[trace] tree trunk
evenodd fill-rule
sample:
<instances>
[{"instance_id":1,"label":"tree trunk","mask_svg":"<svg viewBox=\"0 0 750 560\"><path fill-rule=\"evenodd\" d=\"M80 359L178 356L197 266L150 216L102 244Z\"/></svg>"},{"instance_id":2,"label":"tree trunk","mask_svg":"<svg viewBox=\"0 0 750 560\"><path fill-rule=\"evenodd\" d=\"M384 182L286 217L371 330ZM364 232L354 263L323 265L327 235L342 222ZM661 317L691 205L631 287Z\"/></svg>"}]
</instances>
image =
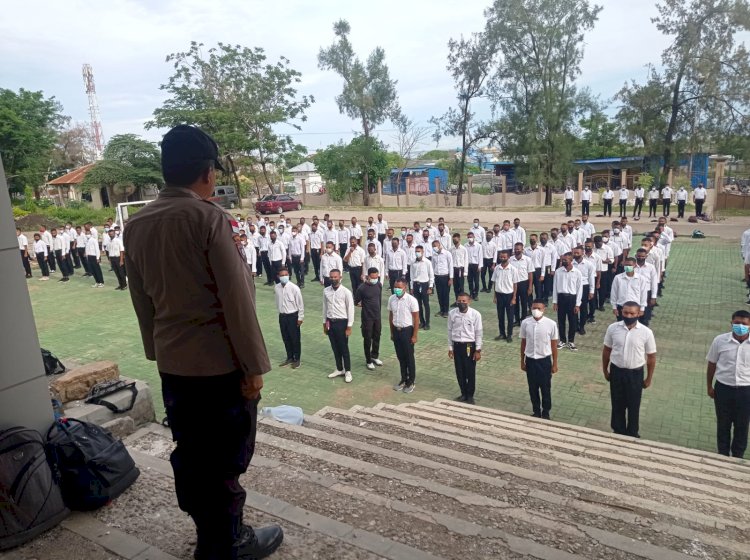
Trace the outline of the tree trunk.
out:
<instances>
[{"instance_id":1,"label":"tree trunk","mask_svg":"<svg viewBox=\"0 0 750 560\"><path fill-rule=\"evenodd\" d=\"M684 64L680 69L673 87L670 119L667 130L665 134L664 149L663 155L664 161L662 175L666 176L672 166L674 147L674 136L676 132L680 105L679 98L684 69Z\"/></svg>"},{"instance_id":2,"label":"tree trunk","mask_svg":"<svg viewBox=\"0 0 750 560\"><path fill-rule=\"evenodd\" d=\"M230 154L225 157L229 163L230 170L235 182L236 187L238 195L238 207L243 209L242 202L242 193L238 174L233 159Z\"/></svg>"},{"instance_id":3,"label":"tree trunk","mask_svg":"<svg viewBox=\"0 0 750 560\"><path fill-rule=\"evenodd\" d=\"M370 205L369 178L369 173L365 172L363 176L363 203L365 207ZM363 114L362 122L363 126L363 135L367 141L370 137L370 132L368 124Z\"/></svg>"},{"instance_id":4,"label":"tree trunk","mask_svg":"<svg viewBox=\"0 0 750 560\"><path fill-rule=\"evenodd\" d=\"M266 183L270 190L272 194L277 194L275 189L274 186L269 178L267 169L266 168L266 164L263 160L263 162L261 162L261 167L264 178Z\"/></svg>"},{"instance_id":5,"label":"tree trunk","mask_svg":"<svg viewBox=\"0 0 750 560\"><path fill-rule=\"evenodd\" d=\"M462 109L463 114L462 129L462 148L461 159L459 168L460 174L459 172L458 186L456 198L456 206L458 207L462 206L463 182L465 168L467 145L466 138L468 123L468 109L469 103L467 98ZM446 185L446 195L448 193Z\"/></svg>"}]
</instances>

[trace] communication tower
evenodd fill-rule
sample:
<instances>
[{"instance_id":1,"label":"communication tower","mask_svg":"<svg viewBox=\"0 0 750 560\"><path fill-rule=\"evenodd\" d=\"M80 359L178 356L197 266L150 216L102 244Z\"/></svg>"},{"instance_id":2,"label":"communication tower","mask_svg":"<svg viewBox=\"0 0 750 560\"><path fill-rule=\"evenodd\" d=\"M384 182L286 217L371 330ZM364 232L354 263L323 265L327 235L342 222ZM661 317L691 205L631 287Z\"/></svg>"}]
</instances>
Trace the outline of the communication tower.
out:
<instances>
[{"instance_id":1,"label":"communication tower","mask_svg":"<svg viewBox=\"0 0 750 560\"><path fill-rule=\"evenodd\" d=\"M97 160L102 158L104 141L103 136L100 113L97 99L94 79L93 74L93 70L90 64L84 64L82 72L85 89L88 99L92 133L94 138L94 144Z\"/></svg>"}]
</instances>

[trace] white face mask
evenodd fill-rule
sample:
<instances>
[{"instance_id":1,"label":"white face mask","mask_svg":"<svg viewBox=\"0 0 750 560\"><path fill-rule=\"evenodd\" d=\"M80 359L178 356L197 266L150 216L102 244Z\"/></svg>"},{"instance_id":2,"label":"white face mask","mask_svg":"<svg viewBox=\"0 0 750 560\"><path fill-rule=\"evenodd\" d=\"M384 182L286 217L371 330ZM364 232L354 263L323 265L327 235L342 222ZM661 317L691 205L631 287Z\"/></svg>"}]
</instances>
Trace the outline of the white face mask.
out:
<instances>
[{"instance_id":1,"label":"white face mask","mask_svg":"<svg viewBox=\"0 0 750 560\"><path fill-rule=\"evenodd\" d=\"M333 249L329 248L327 248L326 251L327 254L331 254L333 253Z\"/></svg>"},{"instance_id":2,"label":"white face mask","mask_svg":"<svg viewBox=\"0 0 750 560\"><path fill-rule=\"evenodd\" d=\"M533 318L535 319L539 319L543 317L544 316L544 312L542 310L538 309L532 309L531 312Z\"/></svg>"}]
</instances>

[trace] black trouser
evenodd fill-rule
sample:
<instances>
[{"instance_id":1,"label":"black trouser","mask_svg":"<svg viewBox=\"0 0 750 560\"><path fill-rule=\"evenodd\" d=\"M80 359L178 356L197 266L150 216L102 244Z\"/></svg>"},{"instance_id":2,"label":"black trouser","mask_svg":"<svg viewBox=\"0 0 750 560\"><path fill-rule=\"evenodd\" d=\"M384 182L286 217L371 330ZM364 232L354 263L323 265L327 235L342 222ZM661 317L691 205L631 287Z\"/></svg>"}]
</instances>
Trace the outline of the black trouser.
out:
<instances>
[{"instance_id":1,"label":"black trouser","mask_svg":"<svg viewBox=\"0 0 750 560\"><path fill-rule=\"evenodd\" d=\"M161 372L162 392L170 429L176 446L170 457L179 507L193 518L198 534L198 543L202 551L211 553L211 558L236 558L237 552L232 546L241 529L246 493L239 482L239 476L245 473L254 453L257 418L258 399L248 401L242 394L243 371L236 371L228 374L216 376L179 376Z\"/></svg>"},{"instance_id":2,"label":"black trouser","mask_svg":"<svg viewBox=\"0 0 750 560\"><path fill-rule=\"evenodd\" d=\"M528 292L529 287L529 283L528 279L517 283L517 294L514 314L515 322L520 322L528 316L530 312L530 304Z\"/></svg>"},{"instance_id":3,"label":"black trouser","mask_svg":"<svg viewBox=\"0 0 750 560\"><path fill-rule=\"evenodd\" d=\"M301 287L304 286L304 276L302 256L300 255L292 255L292 266L295 276L297 284Z\"/></svg>"},{"instance_id":4,"label":"black trouser","mask_svg":"<svg viewBox=\"0 0 750 560\"><path fill-rule=\"evenodd\" d=\"M72 257L73 260L73 264L74 268L80 268L82 263L81 262L81 257L78 249L74 247L73 248L73 244L71 241L71 246L70 253Z\"/></svg>"},{"instance_id":5,"label":"black trouser","mask_svg":"<svg viewBox=\"0 0 750 560\"><path fill-rule=\"evenodd\" d=\"M420 326L429 326L430 322L430 307L428 291L429 289L429 282L414 282L413 285L412 295L416 298L419 306L419 310Z\"/></svg>"},{"instance_id":6,"label":"black trouser","mask_svg":"<svg viewBox=\"0 0 750 560\"><path fill-rule=\"evenodd\" d=\"M303 264L303 269L302 275L303 273L303 279L307 274L309 269L310 257L310 253L306 251L304 255Z\"/></svg>"},{"instance_id":7,"label":"black trouser","mask_svg":"<svg viewBox=\"0 0 750 560\"><path fill-rule=\"evenodd\" d=\"M271 261L271 265L272 273L267 280L269 281L273 280L273 282L277 284L280 283L279 276L279 271L283 266L285 262L278 260L280 261Z\"/></svg>"},{"instance_id":8,"label":"black trouser","mask_svg":"<svg viewBox=\"0 0 750 560\"><path fill-rule=\"evenodd\" d=\"M723 384L717 381L714 387L715 393L714 400L717 419L717 438L718 452L723 455L742 458L747 447L748 433L748 428L750 424L750 386L742 386L736 387Z\"/></svg>"},{"instance_id":9,"label":"black trouser","mask_svg":"<svg viewBox=\"0 0 750 560\"><path fill-rule=\"evenodd\" d=\"M650 304L651 300L651 291L649 291L647 297L647 304L643 316L639 317L639 322L644 325L648 326L652 317L653 309Z\"/></svg>"},{"instance_id":10,"label":"black trouser","mask_svg":"<svg viewBox=\"0 0 750 560\"><path fill-rule=\"evenodd\" d=\"M69 277L73 270L68 271L68 264L66 258L62 253L62 250L55 250L55 259L57 263L64 278Z\"/></svg>"},{"instance_id":11,"label":"black trouser","mask_svg":"<svg viewBox=\"0 0 750 560\"><path fill-rule=\"evenodd\" d=\"M319 249L311 249L310 254L313 265L315 277L313 278L319 280L320 278L320 262L321 258Z\"/></svg>"},{"instance_id":12,"label":"black trouser","mask_svg":"<svg viewBox=\"0 0 750 560\"><path fill-rule=\"evenodd\" d=\"M393 292L394 287L396 282L403 274L401 270L388 270L389 286L390 291Z\"/></svg>"},{"instance_id":13,"label":"black trouser","mask_svg":"<svg viewBox=\"0 0 750 560\"><path fill-rule=\"evenodd\" d=\"M635 369L624 369L610 363L610 389L612 410L611 417L611 429L617 434L639 437L639 412L643 387L644 375L643 367Z\"/></svg>"},{"instance_id":14,"label":"black trouser","mask_svg":"<svg viewBox=\"0 0 750 560\"><path fill-rule=\"evenodd\" d=\"M32 275L30 263L29 258L27 255L27 251L24 250L20 250L21 260L22 258L22 264L25 271L26 276L30 276Z\"/></svg>"},{"instance_id":15,"label":"black trouser","mask_svg":"<svg viewBox=\"0 0 750 560\"><path fill-rule=\"evenodd\" d=\"M495 292L496 306L498 321L499 333L501 337L511 337L513 332L514 314L513 305L511 305L511 301L513 298L513 293L505 293Z\"/></svg>"},{"instance_id":16,"label":"black trouser","mask_svg":"<svg viewBox=\"0 0 750 560\"><path fill-rule=\"evenodd\" d=\"M414 346L411 341L414 331L413 326L401 328L394 327L392 333L395 350L400 366L401 382L407 386L414 385L416 373L415 363Z\"/></svg>"},{"instance_id":17,"label":"black trouser","mask_svg":"<svg viewBox=\"0 0 750 560\"><path fill-rule=\"evenodd\" d=\"M472 299L477 299L479 291L479 264L469 264L468 271L468 284L469 294Z\"/></svg>"},{"instance_id":18,"label":"black trouser","mask_svg":"<svg viewBox=\"0 0 750 560\"><path fill-rule=\"evenodd\" d=\"M449 288L448 284L449 280L449 275L436 275L434 278L437 294L440 312L442 314L447 314L449 309Z\"/></svg>"},{"instance_id":19,"label":"black trouser","mask_svg":"<svg viewBox=\"0 0 750 560\"><path fill-rule=\"evenodd\" d=\"M454 267L453 270L454 273L453 278L453 289L455 298L457 299L458 295L464 291L464 267Z\"/></svg>"},{"instance_id":20,"label":"black trouser","mask_svg":"<svg viewBox=\"0 0 750 560\"><path fill-rule=\"evenodd\" d=\"M682 200L678 200L677 202L678 206L678 218L684 218L684 216L686 201Z\"/></svg>"},{"instance_id":21,"label":"black trouser","mask_svg":"<svg viewBox=\"0 0 750 560\"><path fill-rule=\"evenodd\" d=\"M265 268L266 283L270 283L273 282L274 276L273 271L272 273L271 263L268 256L268 251L260 251L260 260L259 271L262 272Z\"/></svg>"},{"instance_id":22,"label":"black trouser","mask_svg":"<svg viewBox=\"0 0 750 560\"><path fill-rule=\"evenodd\" d=\"M363 338L364 352L367 365L368 364L379 358L379 350L382 326L380 318L375 320L362 320L361 325L361 331Z\"/></svg>"},{"instance_id":23,"label":"black trouser","mask_svg":"<svg viewBox=\"0 0 750 560\"><path fill-rule=\"evenodd\" d=\"M298 323L298 312L287 314L279 314L279 324L282 338L286 352L286 359L296 362L301 360L301 332Z\"/></svg>"},{"instance_id":24,"label":"black trouser","mask_svg":"<svg viewBox=\"0 0 750 560\"><path fill-rule=\"evenodd\" d=\"M75 254L75 250L71 249L66 253L65 258L69 273L69 275L74 275L74 269L75 267L71 252Z\"/></svg>"},{"instance_id":25,"label":"black trouser","mask_svg":"<svg viewBox=\"0 0 750 560\"><path fill-rule=\"evenodd\" d=\"M120 264L120 256L116 257L111 257L109 258L111 266L115 274L118 281L119 287L124 288L127 286L126 276L125 271L125 267Z\"/></svg>"},{"instance_id":26,"label":"black trouser","mask_svg":"<svg viewBox=\"0 0 750 560\"><path fill-rule=\"evenodd\" d=\"M590 322L595 319L595 313L598 305L599 293L600 289L595 289L594 296L590 299L585 302L586 303L582 302L582 308L584 305L588 308L587 319Z\"/></svg>"},{"instance_id":27,"label":"black trouser","mask_svg":"<svg viewBox=\"0 0 750 560\"><path fill-rule=\"evenodd\" d=\"M36 258L43 277L49 277L49 270L47 260L44 253L40 252L36 254Z\"/></svg>"},{"instance_id":28,"label":"black trouser","mask_svg":"<svg viewBox=\"0 0 750 560\"><path fill-rule=\"evenodd\" d=\"M88 264L88 260L85 254L85 248L77 248L76 251L80 260L81 264L84 268L85 274L90 275L91 273Z\"/></svg>"},{"instance_id":29,"label":"black trouser","mask_svg":"<svg viewBox=\"0 0 750 560\"><path fill-rule=\"evenodd\" d=\"M346 335L347 323L347 319L328 319L329 326L328 335L329 339L334 355L337 371L351 371L351 364L348 343L348 338Z\"/></svg>"},{"instance_id":30,"label":"black trouser","mask_svg":"<svg viewBox=\"0 0 750 560\"><path fill-rule=\"evenodd\" d=\"M606 216L611 216L612 210L612 199L604 199L603 202L603 215Z\"/></svg>"},{"instance_id":31,"label":"black trouser","mask_svg":"<svg viewBox=\"0 0 750 560\"><path fill-rule=\"evenodd\" d=\"M649 217L656 217L657 213L657 207L658 199L649 199Z\"/></svg>"},{"instance_id":32,"label":"black trouser","mask_svg":"<svg viewBox=\"0 0 750 560\"><path fill-rule=\"evenodd\" d=\"M564 343L570 342L573 343L575 339L575 335L578 327L578 318L575 312L576 294L558 294L558 299L557 303L558 309L557 313L560 341ZM565 327L567 320L568 325L567 338Z\"/></svg>"},{"instance_id":33,"label":"black trouser","mask_svg":"<svg viewBox=\"0 0 750 560\"><path fill-rule=\"evenodd\" d=\"M589 301L590 286L591 285L585 284L582 289L582 301L579 307L578 330L584 329L588 318L589 302L595 300L595 296Z\"/></svg>"},{"instance_id":34,"label":"black trouser","mask_svg":"<svg viewBox=\"0 0 750 560\"><path fill-rule=\"evenodd\" d=\"M473 399L475 391L476 367L476 362L474 358L476 347L475 342L453 342L453 353L454 365L457 379L462 396L467 399Z\"/></svg>"},{"instance_id":35,"label":"black trouser","mask_svg":"<svg viewBox=\"0 0 750 560\"><path fill-rule=\"evenodd\" d=\"M627 200L620 200L619 203L620 217L625 217L627 216L627 212L626 208L627 204Z\"/></svg>"},{"instance_id":36,"label":"black trouser","mask_svg":"<svg viewBox=\"0 0 750 560\"><path fill-rule=\"evenodd\" d=\"M87 256L89 270L97 284L104 284L103 274L99 263L96 256Z\"/></svg>"},{"instance_id":37,"label":"black trouser","mask_svg":"<svg viewBox=\"0 0 750 560\"><path fill-rule=\"evenodd\" d=\"M355 267L350 267L349 272L351 284L351 290L353 293L357 291L358 287L362 284L362 266Z\"/></svg>"},{"instance_id":38,"label":"black trouser","mask_svg":"<svg viewBox=\"0 0 750 560\"><path fill-rule=\"evenodd\" d=\"M340 243L338 244L339 248L339 253L341 257L345 271L349 271L349 266L344 260L349 245L348 241L347 243Z\"/></svg>"},{"instance_id":39,"label":"black trouser","mask_svg":"<svg viewBox=\"0 0 750 560\"><path fill-rule=\"evenodd\" d=\"M582 206L582 215L589 215L590 211L590 201L586 200L585 200L581 202Z\"/></svg>"},{"instance_id":40,"label":"black trouser","mask_svg":"<svg viewBox=\"0 0 750 560\"><path fill-rule=\"evenodd\" d=\"M605 300L608 298L610 292L611 286L611 277L610 270L600 271L600 289L598 290L599 308L603 308L605 304Z\"/></svg>"},{"instance_id":41,"label":"black trouser","mask_svg":"<svg viewBox=\"0 0 750 560\"><path fill-rule=\"evenodd\" d=\"M644 198L635 198L635 201L633 211L633 217L637 217L636 216L640 217L643 205Z\"/></svg>"},{"instance_id":42,"label":"black trouser","mask_svg":"<svg viewBox=\"0 0 750 560\"><path fill-rule=\"evenodd\" d=\"M51 272L56 272L57 268L55 260L56 258L56 254L48 244L47 249L47 263Z\"/></svg>"},{"instance_id":43,"label":"black trouser","mask_svg":"<svg viewBox=\"0 0 750 560\"><path fill-rule=\"evenodd\" d=\"M552 406L551 397L552 361L550 356L544 358L534 359L527 356L525 359L528 389L534 415L538 417L544 417L548 418Z\"/></svg>"},{"instance_id":44,"label":"black trouser","mask_svg":"<svg viewBox=\"0 0 750 560\"><path fill-rule=\"evenodd\" d=\"M483 290L487 290L492 287L492 273L493 275L492 267L494 263L494 258L483 258L483 267L481 273L481 281Z\"/></svg>"},{"instance_id":45,"label":"black trouser","mask_svg":"<svg viewBox=\"0 0 750 560\"><path fill-rule=\"evenodd\" d=\"M695 202L696 216L700 216L704 213L703 212L704 199L696 199Z\"/></svg>"},{"instance_id":46,"label":"black trouser","mask_svg":"<svg viewBox=\"0 0 750 560\"><path fill-rule=\"evenodd\" d=\"M553 292L554 277L552 273L551 267L547 267L542 288L543 288L543 298L547 303Z\"/></svg>"},{"instance_id":47,"label":"black trouser","mask_svg":"<svg viewBox=\"0 0 750 560\"><path fill-rule=\"evenodd\" d=\"M538 299L544 299L543 289L543 285L541 281L541 276L542 268L536 268L533 274L533 283L535 298Z\"/></svg>"},{"instance_id":48,"label":"black trouser","mask_svg":"<svg viewBox=\"0 0 750 560\"><path fill-rule=\"evenodd\" d=\"M571 199L567 199L566 197L565 202L565 215L567 216L571 216L572 214L572 208L573 200Z\"/></svg>"},{"instance_id":49,"label":"black trouser","mask_svg":"<svg viewBox=\"0 0 750 560\"><path fill-rule=\"evenodd\" d=\"M670 214L671 199L662 199L662 202L663 216L669 216Z\"/></svg>"}]
</instances>

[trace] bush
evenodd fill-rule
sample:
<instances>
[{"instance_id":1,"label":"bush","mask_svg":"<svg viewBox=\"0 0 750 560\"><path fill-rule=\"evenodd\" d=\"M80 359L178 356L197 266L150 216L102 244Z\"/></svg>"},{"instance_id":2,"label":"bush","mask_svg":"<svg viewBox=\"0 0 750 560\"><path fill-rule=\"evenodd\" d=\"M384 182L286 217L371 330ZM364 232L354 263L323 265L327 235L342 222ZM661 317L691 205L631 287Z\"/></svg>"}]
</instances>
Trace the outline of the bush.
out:
<instances>
[{"instance_id":1,"label":"bush","mask_svg":"<svg viewBox=\"0 0 750 560\"><path fill-rule=\"evenodd\" d=\"M41 212L52 220L61 223L71 222L75 225L81 225L87 222L91 222L96 225L101 225L109 218L115 218L115 208L94 209L85 204L81 207L55 207L46 209Z\"/></svg>"},{"instance_id":2,"label":"bush","mask_svg":"<svg viewBox=\"0 0 750 560\"><path fill-rule=\"evenodd\" d=\"M14 219L17 219L25 216L29 214L30 212L21 208L21 207L17 206L13 206L13 215Z\"/></svg>"}]
</instances>

